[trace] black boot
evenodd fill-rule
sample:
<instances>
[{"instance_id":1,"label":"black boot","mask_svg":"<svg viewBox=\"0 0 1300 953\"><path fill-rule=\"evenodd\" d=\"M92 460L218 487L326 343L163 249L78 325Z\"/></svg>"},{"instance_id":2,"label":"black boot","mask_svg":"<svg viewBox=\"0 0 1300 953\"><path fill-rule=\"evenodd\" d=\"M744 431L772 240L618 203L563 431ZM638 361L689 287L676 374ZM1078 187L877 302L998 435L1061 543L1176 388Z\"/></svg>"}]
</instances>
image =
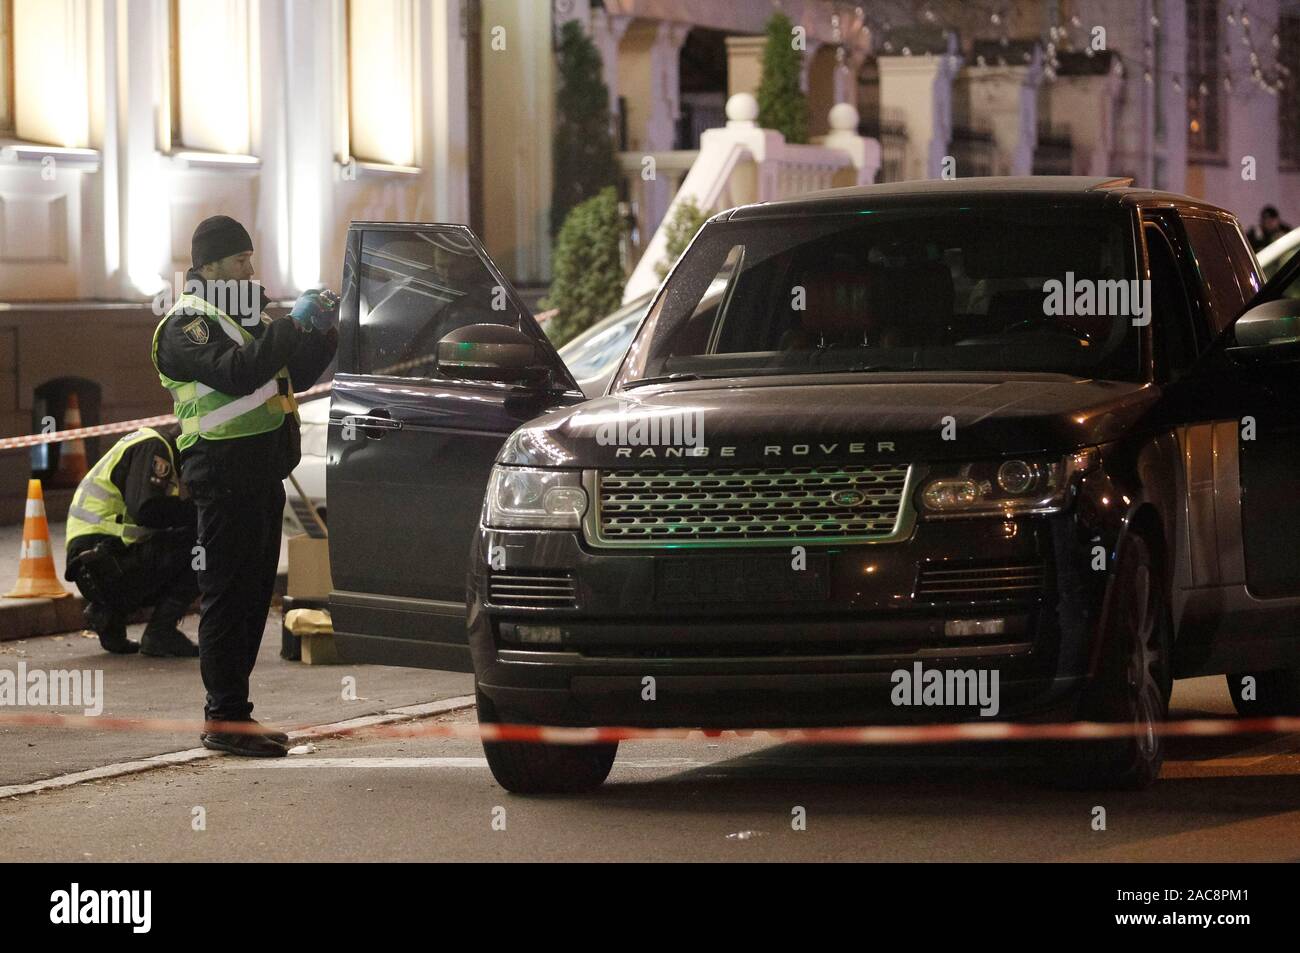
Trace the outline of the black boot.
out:
<instances>
[{"instance_id":1,"label":"black boot","mask_svg":"<svg viewBox=\"0 0 1300 953\"><path fill-rule=\"evenodd\" d=\"M247 757L285 757L288 748L264 735L226 732L205 732L200 735L201 744L206 748Z\"/></svg>"},{"instance_id":2,"label":"black boot","mask_svg":"<svg viewBox=\"0 0 1300 953\"><path fill-rule=\"evenodd\" d=\"M89 628L97 633L102 647L107 651L114 654L133 654L139 651L140 647L138 643L131 641L127 638L125 621L123 617L109 608L98 603L88 603L83 611L83 615Z\"/></svg>"},{"instance_id":3,"label":"black boot","mask_svg":"<svg viewBox=\"0 0 1300 953\"><path fill-rule=\"evenodd\" d=\"M176 657L193 658L199 656L199 648L178 628L159 630L147 626L141 640L140 647L141 654L153 657Z\"/></svg>"}]
</instances>

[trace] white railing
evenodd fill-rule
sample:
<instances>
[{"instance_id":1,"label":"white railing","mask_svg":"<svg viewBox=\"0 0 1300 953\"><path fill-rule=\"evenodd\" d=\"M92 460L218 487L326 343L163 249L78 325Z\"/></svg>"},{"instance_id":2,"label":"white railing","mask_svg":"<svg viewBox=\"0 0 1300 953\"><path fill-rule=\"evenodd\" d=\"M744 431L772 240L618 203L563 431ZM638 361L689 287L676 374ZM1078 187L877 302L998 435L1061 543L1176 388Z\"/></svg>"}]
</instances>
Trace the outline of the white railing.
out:
<instances>
[{"instance_id":1,"label":"white railing","mask_svg":"<svg viewBox=\"0 0 1300 953\"><path fill-rule=\"evenodd\" d=\"M667 226L683 201L693 200L700 209L710 213L741 204L789 198L832 187L873 183L881 163L879 142L857 135L858 113L849 104L837 104L830 112L831 133L814 145L788 144L780 133L757 127L757 104L752 95L741 92L727 101L727 126L702 133L700 151L673 194L648 241L641 235L642 252L624 291L625 303L655 288L660 280L655 266L667 258ZM624 170L632 174L629 158L623 158ZM656 177L664 167L655 161ZM642 158L635 157L639 177ZM663 153L675 158L683 153ZM642 201L643 209L652 203Z\"/></svg>"}]
</instances>

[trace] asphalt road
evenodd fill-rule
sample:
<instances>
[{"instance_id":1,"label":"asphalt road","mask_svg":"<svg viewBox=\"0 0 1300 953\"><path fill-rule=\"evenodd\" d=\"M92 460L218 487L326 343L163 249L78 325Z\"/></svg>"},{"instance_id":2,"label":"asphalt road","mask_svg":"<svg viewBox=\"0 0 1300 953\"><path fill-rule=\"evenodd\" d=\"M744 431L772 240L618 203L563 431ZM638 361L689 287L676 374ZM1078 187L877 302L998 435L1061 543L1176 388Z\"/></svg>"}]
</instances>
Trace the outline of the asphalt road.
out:
<instances>
[{"instance_id":1,"label":"asphalt road","mask_svg":"<svg viewBox=\"0 0 1300 953\"><path fill-rule=\"evenodd\" d=\"M219 758L0 801L0 861L253 860L633 860L741 860L1294 861L1300 858L1300 735L1175 740L1161 780L1149 792L1105 794L1057 791L1043 783L1028 749L1014 745L949 748L874 749L770 744L758 739L625 743L606 787L584 796L522 798L509 795L493 782L477 742L427 738L385 739L356 736L315 743L316 751L276 761ZM1175 717L1227 714L1231 709L1221 678L1177 683ZM806 830L792 829L796 807L806 811ZM1106 811L1106 830L1094 830L1095 807ZM438 716L468 723L472 710ZM206 829L194 830L195 808L202 808Z\"/></svg>"},{"instance_id":2,"label":"asphalt road","mask_svg":"<svg viewBox=\"0 0 1300 953\"><path fill-rule=\"evenodd\" d=\"M278 608L271 611L250 685L256 719L290 728L336 722L404 706L473 693L471 675L362 665L309 666L279 658L281 621ZM0 643L0 670L17 671L21 662L29 669L102 672L104 716L201 721L204 693L197 660L111 655L103 651L93 633L69 633ZM197 731L146 733L19 727L0 724L0 788L193 747L198 744ZM180 626L193 641L196 637L197 616L189 615ZM81 715L85 709L40 707L39 711ZM127 631L137 642L145 626L133 624Z\"/></svg>"}]
</instances>

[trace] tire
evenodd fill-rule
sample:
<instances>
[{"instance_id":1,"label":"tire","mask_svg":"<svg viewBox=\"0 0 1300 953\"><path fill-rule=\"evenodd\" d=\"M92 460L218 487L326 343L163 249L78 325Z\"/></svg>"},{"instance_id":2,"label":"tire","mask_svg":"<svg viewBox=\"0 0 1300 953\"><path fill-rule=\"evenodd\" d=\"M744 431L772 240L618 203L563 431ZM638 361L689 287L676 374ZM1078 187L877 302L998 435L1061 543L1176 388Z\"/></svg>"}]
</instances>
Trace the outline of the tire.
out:
<instances>
[{"instance_id":1,"label":"tire","mask_svg":"<svg viewBox=\"0 0 1300 953\"><path fill-rule=\"evenodd\" d=\"M1057 782L1074 789L1143 790L1156 781L1164 758L1164 741L1157 728L1167 717L1172 685L1170 662L1170 611L1163 578L1147 541L1135 533L1122 544L1102 617L1104 643L1097 673L1084 690L1079 711L1081 720L1136 725L1136 735L1110 740L1072 742L1058 749Z\"/></svg>"},{"instance_id":2,"label":"tire","mask_svg":"<svg viewBox=\"0 0 1300 953\"><path fill-rule=\"evenodd\" d=\"M498 783L508 791L519 794L581 793L596 789L605 781L612 767L619 743L564 745L524 742L484 742L483 746L490 770ZM526 722L499 714L491 701L480 689L476 693L479 724L518 724Z\"/></svg>"},{"instance_id":3,"label":"tire","mask_svg":"<svg viewBox=\"0 0 1300 953\"><path fill-rule=\"evenodd\" d=\"M1300 668L1257 672L1232 673L1226 676L1227 686L1236 710L1242 717L1286 717L1300 715ZM1243 679L1248 676L1255 678L1254 699L1243 698Z\"/></svg>"}]
</instances>

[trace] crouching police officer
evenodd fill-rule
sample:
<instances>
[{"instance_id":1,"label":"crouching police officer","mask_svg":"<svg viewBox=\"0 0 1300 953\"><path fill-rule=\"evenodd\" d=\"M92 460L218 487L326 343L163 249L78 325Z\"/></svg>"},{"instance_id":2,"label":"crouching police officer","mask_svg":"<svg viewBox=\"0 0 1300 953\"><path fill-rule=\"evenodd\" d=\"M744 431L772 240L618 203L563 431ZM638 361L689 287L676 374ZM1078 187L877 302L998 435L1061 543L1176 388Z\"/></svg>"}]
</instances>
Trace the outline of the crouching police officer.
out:
<instances>
[{"instance_id":1,"label":"crouching police officer","mask_svg":"<svg viewBox=\"0 0 1300 953\"><path fill-rule=\"evenodd\" d=\"M163 385L171 392L179 421L182 476L197 506L201 608L199 628L200 669L206 691L204 747L248 756L273 757L286 755L287 735L253 721L248 686L260 646L277 573L285 495L282 482L300 460L300 434L294 391L312 386L331 362L337 346L337 300L328 292L311 291L299 298L289 318L273 320L263 313L268 299L253 278L251 237L241 224L227 216L214 216L199 224L192 239L192 269L186 274L186 291L161 321L154 334L152 356ZM242 722L247 731L223 730L213 722Z\"/></svg>"},{"instance_id":2,"label":"crouching police officer","mask_svg":"<svg viewBox=\"0 0 1300 953\"><path fill-rule=\"evenodd\" d=\"M122 654L192 657L199 655L197 648L176 626L198 594L197 578L192 565L196 520L193 502L183 498L176 467L176 425L139 429L122 437L88 472L73 495L66 526L67 566L64 578L76 584L88 601L84 616L107 651ZM153 604L155 608L139 644L126 637L126 620L137 608Z\"/></svg>"}]
</instances>

